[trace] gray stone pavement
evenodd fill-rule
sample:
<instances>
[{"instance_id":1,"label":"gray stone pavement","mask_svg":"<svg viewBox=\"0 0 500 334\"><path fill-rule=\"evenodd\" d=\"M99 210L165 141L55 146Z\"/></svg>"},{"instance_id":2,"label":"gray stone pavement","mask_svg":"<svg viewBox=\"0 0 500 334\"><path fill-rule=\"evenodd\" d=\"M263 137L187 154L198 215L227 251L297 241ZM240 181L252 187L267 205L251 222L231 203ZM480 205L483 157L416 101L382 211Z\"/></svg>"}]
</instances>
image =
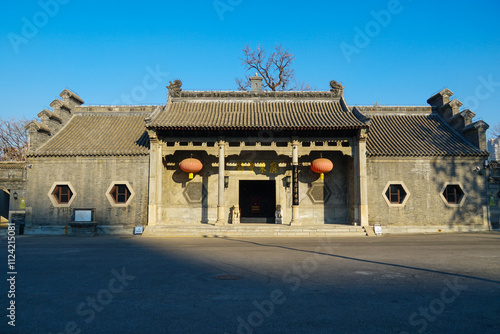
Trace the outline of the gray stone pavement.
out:
<instances>
[{"instance_id":1,"label":"gray stone pavement","mask_svg":"<svg viewBox=\"0 0 500 334\"><path fill-rule=\"evenodd\" d=\"M9 285L5 278L0 282L2 318L0 326L0 333L419 333L500 333L500 233L475 234L419 235L333 238L179 238L24 236L16 238L16 327L9 327L7 315ZM0 243L4 260L4 277L7 276L7 240L3 236Z\"/></svg>"}]
</instances>

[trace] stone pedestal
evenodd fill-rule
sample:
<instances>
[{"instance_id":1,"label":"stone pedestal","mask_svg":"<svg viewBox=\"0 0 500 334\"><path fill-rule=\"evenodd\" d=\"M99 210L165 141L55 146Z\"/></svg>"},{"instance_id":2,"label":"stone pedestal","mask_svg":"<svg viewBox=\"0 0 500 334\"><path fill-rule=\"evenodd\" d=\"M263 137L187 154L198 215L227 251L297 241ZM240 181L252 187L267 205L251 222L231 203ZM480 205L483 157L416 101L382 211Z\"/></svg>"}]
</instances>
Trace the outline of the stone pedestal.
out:
<instances>
[{"instance_id":1,"label":"stone pedestal","mask_svg":"<svg viewBox=\"0 0 500 334\"><path fill-rule=\"evenodd\" d=\"M98 233L96 233L97 228L96 230L97 223L93 222L73 222L69 224L70 226L70 235L73 236L94 236Z\"/></svg>"}]
</instances>

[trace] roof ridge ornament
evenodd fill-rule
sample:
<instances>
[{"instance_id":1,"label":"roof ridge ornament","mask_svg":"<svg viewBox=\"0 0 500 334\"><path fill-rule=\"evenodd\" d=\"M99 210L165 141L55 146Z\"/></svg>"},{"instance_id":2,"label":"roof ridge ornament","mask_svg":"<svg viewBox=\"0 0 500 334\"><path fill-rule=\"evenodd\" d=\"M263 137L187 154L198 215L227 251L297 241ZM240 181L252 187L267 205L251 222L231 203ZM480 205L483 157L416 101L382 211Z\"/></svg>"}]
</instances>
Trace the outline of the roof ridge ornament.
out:
<instances>
[{"instance_id":1,"label":"roof ridge ornament","mask_svg":"<svg viewBox=\"0 0 500 334\"><path fill-rule=\"evenodd\" d=\"M330 81L330 88L331 86L330 92L331 92L336 96L342 96L343 94L343 89L346 87L342 86L342 83L340 82L335 81L337 80L334 80Z\"/></svg>"},{"instance_id":2,"label":"roof ridge ornament","mask_svg":"<svg viewBox=\"0 0 500 334\"><path fill-rule=\"evenodd\" d=\"M181 91L182 91L181 86L182 88L182 81L178 79L175 79L173 83L170 81L169 80L169 85L165 87L170 91L168 91L168 95L173 97L177 97L179 96Z\"/></svg>"},{"instance_id":3,"label":"roof ridge ornament","mask_svg":"<svg viewBox=\"0 0 500 334\"><path fill-rule=\"evenodd\" d=\"M249 79L251 83L251 92L258 93L262 92L262 81L263 79L256 71L255 76L249 78Z\"/></svg>"}]
</instances>

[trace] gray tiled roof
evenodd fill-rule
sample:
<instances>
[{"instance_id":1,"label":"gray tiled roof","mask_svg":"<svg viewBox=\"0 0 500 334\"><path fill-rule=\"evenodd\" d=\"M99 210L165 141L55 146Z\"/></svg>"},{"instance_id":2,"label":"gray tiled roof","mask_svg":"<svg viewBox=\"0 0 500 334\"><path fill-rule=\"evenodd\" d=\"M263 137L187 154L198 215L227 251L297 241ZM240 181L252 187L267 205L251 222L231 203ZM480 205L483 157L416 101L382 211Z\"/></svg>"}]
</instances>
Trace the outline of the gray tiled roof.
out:
<instances>
[{"instance_id":1,"label":"gray tiled roof","mask_svg":"<svg viewBox=\"0 0 500 334\"><path fill-rule=\"evenodd\" d=\"M0 169L25 169L27 164L25 161L19 161L21 162L15 161L0 161Z\"/></svg>"},{"instance_id":2,"label":"gray tiled roof","mask_svg":"<svg viewBox=\"0 0 500 334\"><path fill-rule=\"evenodd\" d=\"M279 100L263 101L241 100L236 101L232 100L183 100L169 103L163 111L154 116L147 126L152 128L169 129L229 129L233 130L246 129L322 129L326 130L333 129L357 129L366 125L356 118L353 113L343 108L341 102L337 100L312 100L308 101L298 100Z\"/></svg>"},{"instance_id":3,"label":"gray tiled roof","mask_svg":"<svg viewBox=\"0 0 500 334\"><path fill-rule=\"evenodd\" d=\"M146 131L146 127L165 129L320 129L328 130L343 129L356 129L368 126L357 118L363 119L363 115L353 113L345 108L341 100L270 100L266 101L218 100L187 100L168 103L166 107L160 107L152 116L150 112L130 113L123 112L109 113L87 113L75 114L65 126L36 151L30 153L30 156L92 156L149 155L149 138ZM488 152L481 151L470 143L443 121L439 115L421 112L406 115L401 113L377 114L360 108L360 111L371 118L367 146L367 156L485 156ZM145 125L145 118L149 116L153 118Z\"/></svg>"},{"instance_id":4,"label":"gray tiled roof","mask_svg":"<svg viewBox=\"0 0 500 334\"><path fill-rule=\"evenodd\" d=\"M371 116L371 124L367 142L367 156L415 156L483 156L488 154L478 149L466 140L448 125L444 121L439 115L435 114L421 115L375 115Z\"/></svg>"},{"instance_id":5,"label":"gray tiled roof","mask_svg":"<svg viewBox=\"0 0 500 334\"><path fill-rule=\"evenodd\" d=\"M106 114L102 115L90 114L77 114L52 138L38 149L30 154L32 156L85 156L108 155L112 156L129 155L149 155L149 139L145 127L145 119L148 114Z\"/></svg>"}]
</instances>

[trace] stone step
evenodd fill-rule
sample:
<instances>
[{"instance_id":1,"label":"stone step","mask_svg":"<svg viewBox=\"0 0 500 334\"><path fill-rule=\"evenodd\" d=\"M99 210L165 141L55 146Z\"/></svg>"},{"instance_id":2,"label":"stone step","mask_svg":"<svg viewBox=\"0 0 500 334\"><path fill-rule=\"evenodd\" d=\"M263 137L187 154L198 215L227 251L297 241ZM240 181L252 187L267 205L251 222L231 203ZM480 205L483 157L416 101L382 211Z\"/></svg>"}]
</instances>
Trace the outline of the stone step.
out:
<instances>
[{"instance_id":1,"label":"stone step","mask_svg":"<svg viewBox=\"0 0 500 334\"><path fill-rule=\"evenodd\" d=\"M461 225L449 226L444 226L382 226L382 230L383 234L410 234L433 233L457 233L464 232L488 232L488 226L465 226Z\"/></svg>"},{"instance_id":2,"label":"stone step","mask_svg":"<svg viewBox=\"0 0 500 334\"><path fill-rule=\"evenodd\" d=\"M146 227L143 236L156 237L179 237L186 236L190 237L194 236L205 237L292 237L316 237L339 236L367 236L366 232L363 227L342 225L322 226L299 226L277 225L261 225L253 224L251 225L236 225L216 226L210 225L184 226L158 226Z\"/></svg>"}]
</instances>

